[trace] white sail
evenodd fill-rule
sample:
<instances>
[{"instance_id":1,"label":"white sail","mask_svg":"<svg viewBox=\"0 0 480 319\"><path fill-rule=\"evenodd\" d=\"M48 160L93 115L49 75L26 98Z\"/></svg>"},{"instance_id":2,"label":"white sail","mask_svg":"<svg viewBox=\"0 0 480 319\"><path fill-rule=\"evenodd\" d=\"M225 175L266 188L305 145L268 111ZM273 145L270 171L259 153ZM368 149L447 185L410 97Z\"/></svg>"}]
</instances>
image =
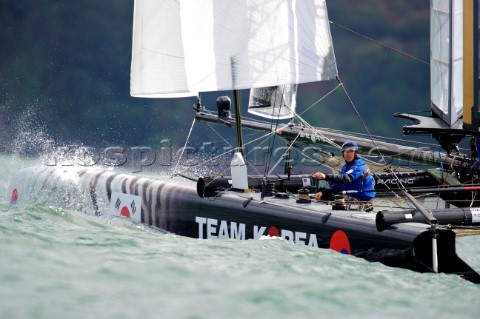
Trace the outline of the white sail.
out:
<instances>
[{"instance_id":1,"label":"white sail","mask_svg":"<svg viewBox=\"0 0 480 319\"><path fill-rule=\"evenodd\" d=\"M141 97L166 97L192 95L201 92L274 86L328 80L336 77L337 71L333 49L325 0L302 1L298 0L238 0L234 1L214 0L135 0L131 80L131 95Z\"/></svg>"},{"instance_id":2,"label":"white sail","mask_svg":"<svg viewBox=\"0 0 480 319\"><path fill-rule=\"evenodd\" d=\"M431 71L431 92L432 110L444 120L450 126L454 124L462 115L463 99L463 0L431 0L431 59L430 63Z\"/></svg>"},{"instance_id":3,"label":"white sail","mask_svg":"<svg viewBox=\"0 0 480 319\"><path fill-rule=\"evenodd\" d=\"M196 94L185 89L188 85L181 31L180 6L179 1L171 1L135 0L134 14L131 73L131 96L156 97L183 96L192 96Z\"/></svg>"}]
</instances>

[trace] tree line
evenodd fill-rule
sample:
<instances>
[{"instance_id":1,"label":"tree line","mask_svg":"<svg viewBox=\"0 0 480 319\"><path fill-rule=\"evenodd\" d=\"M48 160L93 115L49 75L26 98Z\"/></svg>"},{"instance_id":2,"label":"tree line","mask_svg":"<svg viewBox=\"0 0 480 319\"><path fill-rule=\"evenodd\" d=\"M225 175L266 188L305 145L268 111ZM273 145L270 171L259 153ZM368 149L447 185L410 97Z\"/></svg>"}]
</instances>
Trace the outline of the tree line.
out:
<instances>
[{"instance_id":1,"label":"tree line","mask_svg":"<svg viewBox=\"0 0 480 319\"><path fill-rule=\"evenodd\" d=\"M189 129L193 114L191 110L192 100L150 100L129 97L129 82L133 9L133 0L93 0L71 1L47 0L5 0L0 3L0 130L3 152L12 148L9 142L18 137L20 128L27 130L36 126L52 139L66 143L80 143L97 146L113 144L157 146L163 138L182 139ZM403 122L393 125L392 114L398 111L420 111L429 109L429 70L428 66L344 29L346 27L422 60L428 61L429 47L429 1L327 0L334 44L340 76L354 104L371 131L380 135L399 135ZM343 92L338 91L307 113L309 122L318 126L334 126L339 129L349 129L362 132L364 128L356 117L352 106ZM297 103L299 107L311 105L330 89L312 85L302 85L299 90ZM213 108L215 97L205 99Z\"/></svg>"}]
</instances>

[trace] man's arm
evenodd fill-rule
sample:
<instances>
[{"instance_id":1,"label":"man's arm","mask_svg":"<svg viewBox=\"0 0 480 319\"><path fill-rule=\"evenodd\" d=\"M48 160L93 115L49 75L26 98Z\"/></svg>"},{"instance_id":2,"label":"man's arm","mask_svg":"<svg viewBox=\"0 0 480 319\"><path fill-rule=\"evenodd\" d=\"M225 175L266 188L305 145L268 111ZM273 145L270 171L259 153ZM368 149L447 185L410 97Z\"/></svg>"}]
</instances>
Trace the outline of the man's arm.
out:
<instances>
[{"instance_id":1,"label":"man's arm","mask_svg":"<svg viewBox=\"0 0 480 319\"><path fill-rule=\"evenodd\" d=\"M337 183L341 184L350 183L354 181L354 177L350 174L348 174L348 172L344 174L326 174L325 176L325 180L331 183Z\"/></svg>"}]
</instances>

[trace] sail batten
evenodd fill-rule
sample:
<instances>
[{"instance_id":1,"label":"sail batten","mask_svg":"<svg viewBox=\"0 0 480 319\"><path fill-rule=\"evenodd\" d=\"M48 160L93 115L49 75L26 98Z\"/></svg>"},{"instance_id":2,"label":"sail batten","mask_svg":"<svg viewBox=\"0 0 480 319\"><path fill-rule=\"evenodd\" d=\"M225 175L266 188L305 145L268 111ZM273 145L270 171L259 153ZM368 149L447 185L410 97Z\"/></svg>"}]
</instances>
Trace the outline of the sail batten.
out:
<instances>
[{"instance_id":1,"label":"sail batten","mask_svg":"<svg viewBox=\"0 0 480 319\"><path fill-rule=\"evenodd\" d=\"M328 80L336 78L337 70L325 0L304 1L290 0L267 0L263 1L243 0L232 1L210 0L135 0L131 82L131 95L142 97L166 97L192 95L201 92L257 88Z\"/></svg>"}]
</instances>

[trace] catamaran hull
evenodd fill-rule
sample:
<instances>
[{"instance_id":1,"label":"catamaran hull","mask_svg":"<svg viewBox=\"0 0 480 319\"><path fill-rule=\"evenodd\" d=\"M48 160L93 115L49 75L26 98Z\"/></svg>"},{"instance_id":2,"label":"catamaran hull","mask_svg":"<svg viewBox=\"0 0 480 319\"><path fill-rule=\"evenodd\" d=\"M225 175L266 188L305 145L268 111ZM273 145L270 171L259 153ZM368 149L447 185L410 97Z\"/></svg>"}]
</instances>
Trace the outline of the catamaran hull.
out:
<instances>
[{"instance_id":1,"label":"catamaran hull","mask_svg":"<svg viewBox=\"0 0 480 319\"><path fill-rule=\"evenodd\" d=\"M421 272L431 272L434 268L432 260L432 232L428 225L417 223L399 224L382 231L376 230L375 214L358 211L332 210L332 206L315 203L297 204L295 200L270 197L262 201L259 194L230 192L207 198L198 197L195 182L171 183L153 178L123 174L101 169L87 169L39 167L21 170L12 178L8 192L12 204L42 203L68 208L72 206L97 215L118 214L178 235L202 239L234 239L238 240L259 239L263 236L279 236L292 243L321 248L328 248L344 253L364 258L370 261L378 261L390 266L406 268ZM480 276L457 256L455 250L455 232L441 229L436 236L438 251L438 272L459 274L474 282L480 282Z\"/></svg>"}]
</instances>

